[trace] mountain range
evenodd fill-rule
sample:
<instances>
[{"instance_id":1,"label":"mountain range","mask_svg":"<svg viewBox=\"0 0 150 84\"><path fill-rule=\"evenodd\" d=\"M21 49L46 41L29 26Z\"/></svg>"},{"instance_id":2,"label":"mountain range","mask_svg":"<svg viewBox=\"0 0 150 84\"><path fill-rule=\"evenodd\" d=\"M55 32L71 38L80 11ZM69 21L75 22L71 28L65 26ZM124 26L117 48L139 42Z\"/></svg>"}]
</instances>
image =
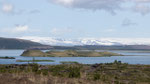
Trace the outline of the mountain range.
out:
<instances>
[{"instance_id":1,"label":"mountain range","mask_svg":"<svg viewBox=\"0 0 150 84\"><path fill-rule=\"evenodd\" d=\"M107 46L111 46L118 45L116 46L121 45L150 45L150 39L146 38L88 38L72 39L64 39L60 38L44 37L17 37L20 39L24 39L29 40L35 42L36 42L47 45L58 46L77 46L92 45L100 45Z\"/></svg>"},{"instance_id":2,"label":"mountain range","mask_svg":"<svg viewBox=\"0 0 150 84\"><path fill-rule=\"evenodd\" d=\"M149 39L132 39L123 39L115 38L116 39L109 38L111 39L106 38L96 39L92 38L76 39L62 39L46 37L28 37L10 38L2 38L1 36L0 41L0 49L58 49L60 50L65 49L69 49L86 50L150 50L150 46L149 41L150 43Z\"/></svg>"}]
</instances>

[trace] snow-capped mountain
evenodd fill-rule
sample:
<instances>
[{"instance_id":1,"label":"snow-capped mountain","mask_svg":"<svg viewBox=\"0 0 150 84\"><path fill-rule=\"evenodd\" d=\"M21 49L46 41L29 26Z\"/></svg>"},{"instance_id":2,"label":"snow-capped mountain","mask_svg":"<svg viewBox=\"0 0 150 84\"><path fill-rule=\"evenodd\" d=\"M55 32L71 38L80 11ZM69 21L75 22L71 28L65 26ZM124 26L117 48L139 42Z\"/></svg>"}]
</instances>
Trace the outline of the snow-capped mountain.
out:
<instances>
[{"instance_id":1,"label":"snow-capped mountain","mask_svg":"<svg viewBox=\"0 0 150 84\"><path fill-rule=\"evenodd\" d=\"M62 39L58 38L46 37L33 37L27 36L29 37L17 37L20 39L30 40L36 42L38 42L42 44L51 45L67 46L80 45L150 45L150 38L88 38L72 39Z\"/></svg>"}]
</instances>

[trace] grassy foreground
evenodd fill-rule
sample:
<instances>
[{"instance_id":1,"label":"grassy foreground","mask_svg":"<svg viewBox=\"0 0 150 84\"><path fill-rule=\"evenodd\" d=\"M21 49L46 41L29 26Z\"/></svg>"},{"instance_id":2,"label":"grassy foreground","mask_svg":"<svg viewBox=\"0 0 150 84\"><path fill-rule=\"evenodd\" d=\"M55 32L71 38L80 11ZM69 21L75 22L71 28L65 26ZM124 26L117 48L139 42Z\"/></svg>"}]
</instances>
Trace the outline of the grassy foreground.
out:
<instances>
[{"instance_id":1,"label":"grassy foreground","mask_svg":"<svg viewBox=\"0 0 150 84\"><path fill-rule=\"evenodd\" d=\"M23 52L21 56L25 56L40 57L101 57L116 56L124 56L122 55L117 53L109 52L103 52L89 51L80 51L72 50L58 51L51 51L43 52L39 50L27 50Z\"/></svg>"},{"instance_id":2,"label":"grassy foreground","mask_svg":"<svg viewBox=\"0 0 150 84\"><path fill-rule=\"evenodd\" d=\"M121 61L115 61L114 63L98 64L91 65L73 64L52 65L43 65L33 64L25 65L27 64L19 65L0 65L0 84L150 84L150 65L131 65L124 63L119 62Z\"/></svg>"}]
</instances>

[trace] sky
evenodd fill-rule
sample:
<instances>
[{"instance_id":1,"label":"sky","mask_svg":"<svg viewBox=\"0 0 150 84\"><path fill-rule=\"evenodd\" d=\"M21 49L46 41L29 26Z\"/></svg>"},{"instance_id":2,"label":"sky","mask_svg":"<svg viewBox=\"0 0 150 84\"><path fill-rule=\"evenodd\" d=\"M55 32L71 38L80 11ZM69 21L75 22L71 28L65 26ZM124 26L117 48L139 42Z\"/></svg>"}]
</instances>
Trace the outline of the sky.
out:
<instances>
[{"instance_id":1,"label":"sky","mask_svg":"<svg viewBox=\"0 0 150 84\"><path fill-rule=\"evenodd\" d=\"M67 38L149 38L150 36L150 0L0 0L0 37L18 37L31 36L46 37Z\"/></svg>"}]
</instances>

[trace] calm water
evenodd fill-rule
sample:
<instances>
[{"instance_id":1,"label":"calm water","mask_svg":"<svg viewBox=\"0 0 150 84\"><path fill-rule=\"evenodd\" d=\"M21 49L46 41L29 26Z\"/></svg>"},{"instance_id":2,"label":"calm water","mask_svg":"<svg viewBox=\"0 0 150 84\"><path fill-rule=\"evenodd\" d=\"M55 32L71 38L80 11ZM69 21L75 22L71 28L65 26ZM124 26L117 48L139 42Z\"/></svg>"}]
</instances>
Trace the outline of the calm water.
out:
<instances>
[{"instance_id":1,"label":"calm water","mask_svg":"<svg viewBox=\"0 0 150 84\"><path fill-rule=\"evenodd\" d=\"M61 61L74 61L84 64L88 64L103 63L109 63L114 61L115 60L121 61L125 63L134 64L150 64L150 52L146 51L110 51L112 52L121 53L119 54L128 55L126 56L120 56L104 57L35 57L35 59L38 59L43 60L41 59L45 60L44 59L49 60L53 60L56 62L39 62L39 64L60 64ZM34 58L30 57L24 57L20 56L21 54L24 50L0 50L0 57L5 56L15 57L17 59L0 59L0 64L24 64L28 62L16 62L16 60L31 60ZM135 55L133 56L128 56L130 55Z\"/></svg>"}]
</instances>

